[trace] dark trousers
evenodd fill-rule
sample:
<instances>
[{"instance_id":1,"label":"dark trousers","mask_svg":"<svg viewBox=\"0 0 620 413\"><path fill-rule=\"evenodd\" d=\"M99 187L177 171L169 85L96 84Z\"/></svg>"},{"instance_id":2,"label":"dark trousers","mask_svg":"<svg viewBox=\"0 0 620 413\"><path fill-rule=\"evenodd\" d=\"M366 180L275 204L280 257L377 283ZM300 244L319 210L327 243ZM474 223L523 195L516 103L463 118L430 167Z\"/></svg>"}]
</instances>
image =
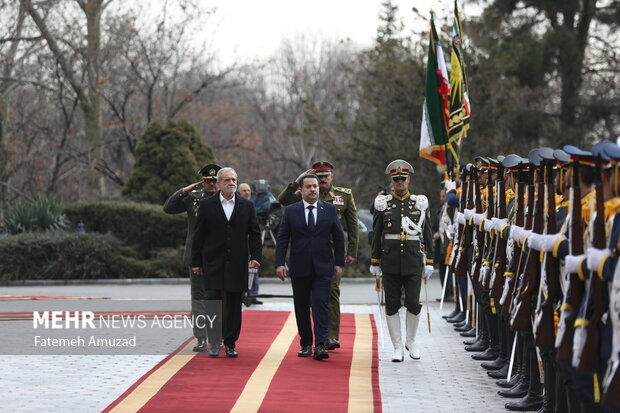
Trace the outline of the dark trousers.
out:
<instances>
[{"instance_id":1,"label":"dark trousers","mask_svg":"<svg viewBox=\"0 0 620 413\"><path fill-rule=\"evenodd\" d=\"M204 317L206 314L206 308L205 304L206 296L204 285L204 276L195 275L190 267L188 267L190 282L191 308L192 315L196 321L200 316ZM206 338L206 328L200 328L196 322L193 328L193 335L198 339L202 339Z\"/></svg>"},{"instance_id":2,"label":"dark trousers","mask_svg":"<svg viewBox=\"0 0 620 413\"><path fill-rule=\"evenodd\" d=\"M420 313L422 306L420 302L420 294L422 275L383 274L383 279L385 295L385 301L386 315L392 315L397 313L401 306L401 299L403 287L405 294L405 306L410 313L417 315Z\"/></svg>"},{"instance_id":3,"label":"dark trousers","mask_svg":"<svg viewBox=\"0 0 620 413\"><path fill-rule=\"evenodd\" d=\"M206 290L206 296L207 300L222 300L222 333L225 345L235 349L235 344L239 337L241 328L242 302L243 292L228 292L220 290ZM209 342L212 344L219 341L221 338L216 336L215 332L210 329Z\"/></svg>"},{"instance_id":4,"label":"dark trousers","mask_svg":"<svg viewBox=\"0 0 620 413\"><path fill-rule=\"evenodd\" d=\"M314 324L314 339L315 345L322 344L325 342L328 332L328 305L332 276L318 275L314 274L306 277L291 277L296 320L301 346L305 346L312 345L313 339L312 324L310 318L310 307L312 307L312 317Z\"/></svg>"}]
</instances>

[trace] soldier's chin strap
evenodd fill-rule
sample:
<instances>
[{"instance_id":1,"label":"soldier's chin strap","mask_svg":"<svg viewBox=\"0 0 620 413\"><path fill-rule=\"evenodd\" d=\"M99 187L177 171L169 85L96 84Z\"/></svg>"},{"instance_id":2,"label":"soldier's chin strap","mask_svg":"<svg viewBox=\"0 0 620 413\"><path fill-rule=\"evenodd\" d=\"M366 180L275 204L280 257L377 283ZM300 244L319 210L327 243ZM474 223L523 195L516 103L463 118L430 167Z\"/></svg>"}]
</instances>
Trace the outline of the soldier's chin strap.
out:
<instances>
[{"instance_id":1,"label":"soldier's chin strap","mask_svg":"<svg viewBox=\"0 0 620 413\"><path fill-rule=\"evenodd\" d=\"M410 218L406 216L402 217L401 225L402 231L408 235L414 236L422 234L422 227L424 223L425 218L425 214L421 214L421 217L418 224L414 223Z\"/></svg>"}]
</instances>

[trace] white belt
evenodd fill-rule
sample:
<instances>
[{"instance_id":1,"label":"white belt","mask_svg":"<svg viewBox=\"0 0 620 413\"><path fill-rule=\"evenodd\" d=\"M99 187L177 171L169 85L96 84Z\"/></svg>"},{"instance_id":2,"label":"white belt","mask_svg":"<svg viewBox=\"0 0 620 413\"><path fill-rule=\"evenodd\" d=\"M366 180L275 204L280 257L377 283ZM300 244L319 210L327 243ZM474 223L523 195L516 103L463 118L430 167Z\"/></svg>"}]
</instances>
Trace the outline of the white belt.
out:
<instances>
[{"instance_id":1,"label":"white belt","mask_svg":"<svg viewBox=\"0 0 620 413\"><path fill-rule=\"evenodd\" d=\"M384 234L384 239L389 240L411 241L419 241L420 237L417 235L397 234Z\"/></svg>"}]
</instances>

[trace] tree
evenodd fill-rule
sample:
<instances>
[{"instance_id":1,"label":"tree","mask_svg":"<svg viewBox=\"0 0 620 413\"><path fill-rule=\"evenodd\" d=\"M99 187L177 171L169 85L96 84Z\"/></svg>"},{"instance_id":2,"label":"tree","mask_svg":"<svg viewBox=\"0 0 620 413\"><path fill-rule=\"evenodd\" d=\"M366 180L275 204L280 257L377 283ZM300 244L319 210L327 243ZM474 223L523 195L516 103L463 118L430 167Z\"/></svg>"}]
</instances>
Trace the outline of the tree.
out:
<instances>
[{"instance_id":1,"label":"tree","mask_svg":"<svg viewBox=\"0 0 620 413\"><path fill-rule=\"evenodd\" d=\"M198 172L202 166L214 162L212 150L208 145L204 144L196 129L185 121L169 121L164 124L153 122L148 125L145 132L136 149L136 162L127 183L122 192L134 200L162 204L176 190L198 180Z\"/></svg>"}]
</instances>

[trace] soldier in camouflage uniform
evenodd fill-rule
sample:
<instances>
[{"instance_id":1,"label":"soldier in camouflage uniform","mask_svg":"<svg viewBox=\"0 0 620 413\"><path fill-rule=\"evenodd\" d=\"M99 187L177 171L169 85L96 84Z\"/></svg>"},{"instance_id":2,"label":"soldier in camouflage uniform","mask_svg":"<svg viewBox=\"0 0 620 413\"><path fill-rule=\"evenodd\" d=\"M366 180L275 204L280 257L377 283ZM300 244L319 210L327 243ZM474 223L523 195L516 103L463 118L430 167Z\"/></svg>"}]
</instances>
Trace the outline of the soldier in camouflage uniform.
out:
<instances>
[{"instance_id":1,"label":"soldier in camouflage uniform","mask_svg":"<svg viewBox=\"0 0 620 413\"><path fill-rule=\"evenodd\" d=\"M408 188L413 167L404 160L395 160L386 167L386 174L390 175L394 186L393 194L376 197L375 202L375 213L370 272L377 278L382 270L385 295L385 306L387 325L394 349L392 362L401 362L404 358L399 310L401 306L401 291L403 287L405 291L406 323L406 340L405 345L411 358L420 359L420 353L415 340L419 322L419 316L422 306L419 300L422 278L429 278L433 271L431 224L427 197L423 195L411 195Z\"/></svg>"},{"instance_id":2,"label":"soldier in camouflage uniform","mask_svg":"<svg viewBox=\"0 0 620 413\"><path fill-rule=\"evenodd\" d=\"M301 198L298 181L303 175L314 174L319 177L319 200L331 203L336 207L339 218L347 235L347 243L345 264L353 263L357 255L358 244L359 240L358 233L358 217L353 195L350 188L332 186L333 174L333 164L323 161L318 161L313 164L311 169L302 173L294 182L290 183L278 197L278 201L285 206L298 202ZM325 346L329 351L340 347L339 339L340 315L340 277L333 276L329 302L329 330Z\"/></svg>"},{"instance_id":3,"label":"soldier in camouflage uniform","mask_svg":"<svg viewBox=\"0 0 620 413\"><path fill-rule=\"evenodd\" d=\"M198 173L203 177L200 181L196 182L178 190L167 199L163 207L164 211L169 214L174 214L187 213L187 217L188 227L185 246L184 261L188 269L191 285L190 290L192 302L192 314L195 319L206 311L202 302L206 300L203 277L194 274L191 269L191 254L194 229L199 203L203 199L216 193L218 189L217 184L217 172L222 168L215 164L210 164L203 167ZM193 333L197 340L197 344L192 351L199 352L204 352L206 349L206 329L194 325L193 329Z\"/></svg>"}]
</instances>

